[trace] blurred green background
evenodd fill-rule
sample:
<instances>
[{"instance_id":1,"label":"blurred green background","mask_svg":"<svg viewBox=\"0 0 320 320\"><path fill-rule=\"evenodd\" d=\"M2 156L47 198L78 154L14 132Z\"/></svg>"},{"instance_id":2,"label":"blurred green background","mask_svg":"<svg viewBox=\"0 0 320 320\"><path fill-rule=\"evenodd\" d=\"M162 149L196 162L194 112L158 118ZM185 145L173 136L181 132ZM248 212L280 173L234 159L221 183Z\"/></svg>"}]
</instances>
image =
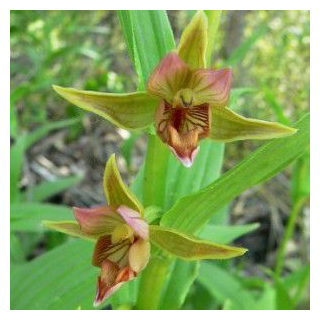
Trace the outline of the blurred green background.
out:
<instances>
[{"instance_id":1,"label":"blurred green background","mask_svg":"<svg viewBox=\"0 0 320 320\"><path fill-rule=\"evenodd\" d=\"M117 154L120 170L126 181L130 183L142 162L146 146L146 136L138 134L131 134L93 115L85 114L59 97L51 88L52 84L92 90L118 93L136 90L138 80L129 58L116 11L11 11L11 104L10 108L11 166L11 263L12 270L69 240L66 236L44 231L40 225L35 233L33 215L44 210L50 214L57 215L68 210L67 206L88 206L103 202L101 178L107 157L113 153ZM310 108L310 11L228 11L223 13L218 35L218 42L214 50L214 67L231 66L233 70L233 91L230 106L245 116L282 122L288 124L297 120ZM251 248L244 266L239 264L229 286L238 285L252 291L276 287L276 299L267 289L266 300L275 300L267 308L309 308L308 272L309 252L309 154L305 154L297 163L264 185L256 187L245 193L230 205L229 223L236 224L259 222L261 227L240 239L235 243ZM228 305L228 292L215 294L196 281L184 304L185 309L220 309ZM274 280L266 268L274 269L285 227L293 213L297 215L293 232L286 249L283 272L285 279L281 282ZM245 141L227 145L224 163L224 170L230 169L262 142ZM184 27L192 16L193 11L167 11L177 42ZM19 217L30 212L30 227L19 225Z\"/></svg>"}]
</instances>

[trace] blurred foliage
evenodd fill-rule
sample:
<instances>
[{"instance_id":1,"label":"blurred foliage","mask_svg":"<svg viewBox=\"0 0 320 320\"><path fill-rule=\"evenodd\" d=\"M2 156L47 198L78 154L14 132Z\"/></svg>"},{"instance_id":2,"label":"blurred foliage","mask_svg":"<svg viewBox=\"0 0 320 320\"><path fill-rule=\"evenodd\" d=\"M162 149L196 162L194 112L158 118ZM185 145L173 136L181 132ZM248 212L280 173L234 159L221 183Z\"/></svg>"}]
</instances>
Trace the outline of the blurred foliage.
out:
<instances>
[{"instance_id":1,"label":"blurred foliage","mask_svg":"<svg viewBox=\"0 0 320 320\"><path fill-rule=\"evenodd\" d=\"M66 177L54 182L46 181L36 185L21 184L24 162L30 148L41 139L45 138L53 131L68 126L71 139L76 139L83 127L74 124L83 111L66 103L52 91L51 85L56 84L98 91L121 92L134 91L139 83L131 63L116 11L30 11L11 11L10 19L11 45L11 86L10 133L12 141L11 154L11 184L10 189L12 197L11 263L18 283L25 276L18 267L34 257L52 249L74 253L74 247L70 248L67 237L59 234L44 232L34 217L36 213L43 214L43 209L61 218L69 213L68 208L42 202L50 200L51 196L62 192L79 181L80 177ZM310 109L310 11L229 11L223 13L212 62L214 67L232 65L234 77L233 90L230 105L246 116L278 121L286 124L294 122ZM301 257L301 262L291 268L286 268L287 275L283 278L267 269L261 270L261 277L243 276L241 264L236 269L228 263L208 263L201 266L198 277L185 299L184 309L224 309L247 308L265 309L308 308L309 296L306 289L310 272L309 265ZM310 195L310 155L308 151L295 165L291 184L292 204L289 223L291 230L295 224L302 202L306 204ZM190 11L169 11L168 15L176 40L180 37L181 31L194 12ZM241 143L228 146L226 161L237 162L242 155L250 152L252 144ZM140 135L128 135L122 146L123 155L131 172L134 154L133 148ZM43 255L42 260L35 259L31 264L25 264L28 270L38 269L47 258ZM88 290L90 298L93 290L87 286L88 278L82 283L73 284L79 291ZM59 308L61 301L47 301L48 307ZM34 286L33 296L42 297L41 287ZM284 249L279 254L278 269L283 267ZM62 272L76 264L76 260L66 263ZM215 286L207 286L211 278L215 275ZM87 264L77 269L79 276L83 275L81 268L90 268ZM222 220L227 220L228 210L224 210ZM88 300L84 303L89 309L92 302ZM21 221L26 218L26 214L30 215L27 223ZM183 270L183 264L174 266ZM28 303L21 294L22 303ZM281 247L286 248L287 238ZM29 228L40 232L28 232ZM89 275L92 282L93 271ZM120 294L113 299L120 299ZM37 278L37 272L32 277Z\"/></svg>"},{"instance_id":2,"label":"blurred foliage","mask_svg":"<svg viewBox=\"0 0 320 320\"><path fill-rule=\"evenodd\" d=\"M125 89L132 89L136 86L126 71L131 70L130 62L125 54L125 46L123 41L119 41L122 37L120 27L116 16L112 11L11 11L11 102L18 117L20 127L27 128L33 125L46 122L48 118L63 117L67 115L72 116L79 111L74 108L63 109L55 107L62 104L61 99L56 95L52 93L51 85L55 83L65 86L76 86L91 90L101 90L115 92L121 92Z\"/></svg>"}]
</instances>

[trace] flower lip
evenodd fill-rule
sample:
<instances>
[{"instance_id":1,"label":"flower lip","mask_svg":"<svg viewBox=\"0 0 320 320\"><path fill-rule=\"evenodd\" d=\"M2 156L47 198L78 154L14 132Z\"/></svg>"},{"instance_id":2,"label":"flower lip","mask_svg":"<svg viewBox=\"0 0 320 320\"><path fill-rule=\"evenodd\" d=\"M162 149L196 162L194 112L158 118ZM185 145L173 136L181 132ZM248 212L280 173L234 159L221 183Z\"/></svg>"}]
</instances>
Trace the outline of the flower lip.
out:
<instances>
[{"instance_id":1,"label":"flower lip","mask_svg":"<svg viewBox=\"0 0 320 320\"><path fill-rule=\"evenodd\" d=\"M101 268L101 273L98 278L97 285L97 291L93 306L97 307L106 299L112 294L120 288L124 283L129 281L133 279L137 274L128 266L124 267L125 268L120 269L113 263L107 260L103 264Z\"/></svg>"},{"instance_id":2,"label":"flower lip","mask_svg":"<svg viewBox=\"0 0 320 320\"><path fill-rule=\"evenodd\" d=\"M187 156L182 157L178 155L176 151L173 147L169 146L169 147L172 152L176 157L186 168L190 168L192 165L195 159L195 158L198 153L200 148L199 146L195 149L194 149L189 157Z\"/></svg>"}]
</instances>

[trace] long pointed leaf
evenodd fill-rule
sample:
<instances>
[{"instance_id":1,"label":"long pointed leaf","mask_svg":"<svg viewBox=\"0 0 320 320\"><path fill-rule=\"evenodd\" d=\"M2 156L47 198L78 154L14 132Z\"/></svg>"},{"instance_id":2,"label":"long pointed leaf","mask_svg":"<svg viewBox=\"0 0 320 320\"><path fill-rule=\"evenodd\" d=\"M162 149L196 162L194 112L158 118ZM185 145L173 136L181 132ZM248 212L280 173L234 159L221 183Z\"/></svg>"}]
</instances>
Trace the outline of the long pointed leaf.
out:
<instances>
[{"instance_id":1,"label":"long pointed leaf","mask_svg":"<svg viewBox=\"0 0 320 320\"><path fill-rule=\"evenodd\" d=\"M310 142L310 118L308 114L294 125L299 130L295 135L285 138L271 141L262 146L241 162L203 190L180 199L169 211L165 213L161 221L162 225L177 229L189 233L194 233L200 228L223 206L247 189L252 187L265 181L272 177L281 171L289 164L300 156L308 146Z\"/></svg>"}]
</instances>

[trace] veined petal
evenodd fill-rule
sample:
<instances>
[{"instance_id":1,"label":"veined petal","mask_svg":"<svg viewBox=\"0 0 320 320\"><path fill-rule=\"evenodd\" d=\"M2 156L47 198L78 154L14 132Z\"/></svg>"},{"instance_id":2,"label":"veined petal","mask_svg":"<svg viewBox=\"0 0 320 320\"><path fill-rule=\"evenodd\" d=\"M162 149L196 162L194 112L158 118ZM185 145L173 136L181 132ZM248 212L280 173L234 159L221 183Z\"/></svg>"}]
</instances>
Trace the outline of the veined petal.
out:
<instances>
[{"instance_id":1,"label":"veined petal","mask_svg":"<svg viewBox=\"0 0 320 320\"><path fill-rule=\"evenodd\" d=\"M79 224L81 231L88 235L92 235L97 237L108 234L111 234L116 226L123 222L122 218L110 207L106 206L100 206L102 207L90 208L78 208L74 207L74 214L75 218Z\"/></svg>"},{"instance_id":2,"label":"veined petal","mask_svg":"<svg viewBox=\"0 0 320 320\"><path fill-rule=\"evenodd\" d=\"M106 260L108 260L116 264L117 266L122 267L128 265L128 254L131 243L129 239L126 239L120 242L113 244L111 240L111 235L106 235L99 238L97 242L95 247L94 252L92 259L92 264L95 266L101 267L102 263Z\"/></svg>"},{"instance_id":3,"label":"veined petal","mask_svg":"<svg viewBox=\"0 0 320 320\"><path fill-rule=\"evenodd\" d=\"M117 208L117 211L131 228L134 230L134 233L143 239L148 239L149 235L149 227L147 223L144 219L142 219L139 213L123 205L122 205Z\"/></svg>"},{"instance_id":4,"label":"veined petal","mask_svg":"<svg viewBox=\"0 0 320 320\"><path fill-rule=\"evenodd\" d=\"M123 182L121 178L120 174L116 165L115 156L113 153L109 159L106 165L104 176L104 189L106 197L108 204L116 208L118 208L121 204L131 208L136 211L142 214L143 208L135 196Z\"/></svg>"},{"instance_id":5,"label":"veined petal","mask_svg":"<svg viewBox=\"0 0 320 320\"><path fill-rule=\"evenodd\" d=\"M175 230L160 226L150 225L150 241L155 245L173 255L185 260L215 259L227 259L243 255L247 250L243 248L233 247L214 243L196 238L192 236L181 233Z\"/></svg>"},{"instance_id":6,"label":"veined petal","mask_svg":"<svg viewBox=\"0 0 320 320\"><path fill-rule=\"evenodd\" d=\"M168 102L172 103L173 99L175 95L179 90L184 88L188 80L190 72L185 62L179 58L179 57L175 52L171 52L162 59L159 64L155 69L153 73L150 77L148 81L147 88L150 93Z\"/></svg>"},{"instance_id":7,"label":"veined petal","mask_svg":"<svg viewBox=\"0 0 320 320\"><path fill-rule=\"evenodd\" d=\"M192 76L190 80L189 86L194 92L194 104L197 105L207 103L213 106L220 107L225 107L227 104L229 99L232 76L232 72L230 68L224 68L226 69L215 70L203 69L193 72Z\"/></svg>"},{"instance_id":8,"label":"veined petal","mask_svg":"<svg viewBox=\"0 0 320 320\"><path fill-rule=\"evenodd\" d=\"M187 63L189 67L193 69L204 68L206 65L206 53L208 42L208 23L206 15L203 11L198 11L194 16L191 21L188 25L184 30L182 34L178 48L178 52L180 57Z\"/></svg>"},{"instance_id":9,"label":"veined petal","mask_svg":"<svg viewBox=\"0 0 320 320\"><path fill-rule=\"evenodd\" d=\"M77 222L73 221L42 221L42 224L47 227L53 230L57 231L73 236L88 240L95 241L99 238L95 235L90 235L86 233L81 230L79 225Z\"/></svg>"},{"instance_id":10,"label":"veined petal","mask_svg":"<svg viewBox=\"0 0 320 320\"><path fill-rule=\"evenodd\" d=\"M97 291L96 297L94 302L94 306L98 306L113 293L120 288L123 283L131 280L135 277L135 273L128 266L121 269L115 264L107 260L103 262L101 268L101 272L98 278Z\"/></svg>"},{"instance_id":11,"label":"veined petal","mask_svg":"<svg viewBox=\"0 0 320 320\"><path fill-rule=\"evenodd\" d=\"M174 108L164 101L159 106L155 118L155 125L157 133L164 143L168 144L174 154L181 163L186 167L190 167L192 164L198 151L198 141L203 138L208 137L211 125L211 111L209 105L205 104L196 106L184 107L179 106Z\"/></svg>"},{"instance_id":12,"label":"veined petal","mask_svg":"<svg viewBox=\"0 0 320 320\"><path fill-rule=\"evenodd\" d=\"M159 102L157 98L151 96L146 92L139 92L124 94L115 94L90 91L78 90L71 88L65 88L54 85L53 88L57 93L71 103L87 111L92 112L108 120L117 126L128 130L145 128L146 127L153 123L153 119L156 108Z\"/></svg>"},{"instance_id":13,"label":"veined petal","mask_svg":"<svg viewBox=\"0 0 320 320\"><path fill-rule=\"evenodd\" d=\"M211 138L215 140L227 142L239 140L252 139L268 139L284 137L294 134L297 130L293 128L278 123L246 118L237 114L234 112L226 108L212 108L212 115Z\"/></svg>"},{"instance_id":14,"label":"veined petal","mask_svg":"<svg viewBox=\"0 0 320 320\"><path fill-rule=\"evenodd\" d=\"M129 252L129 263L132 270L137 273L141 271L145 268L149 261L150 257L150 242L142 239L139 239L130 247Z\"/></svg>"}]
</instances>

